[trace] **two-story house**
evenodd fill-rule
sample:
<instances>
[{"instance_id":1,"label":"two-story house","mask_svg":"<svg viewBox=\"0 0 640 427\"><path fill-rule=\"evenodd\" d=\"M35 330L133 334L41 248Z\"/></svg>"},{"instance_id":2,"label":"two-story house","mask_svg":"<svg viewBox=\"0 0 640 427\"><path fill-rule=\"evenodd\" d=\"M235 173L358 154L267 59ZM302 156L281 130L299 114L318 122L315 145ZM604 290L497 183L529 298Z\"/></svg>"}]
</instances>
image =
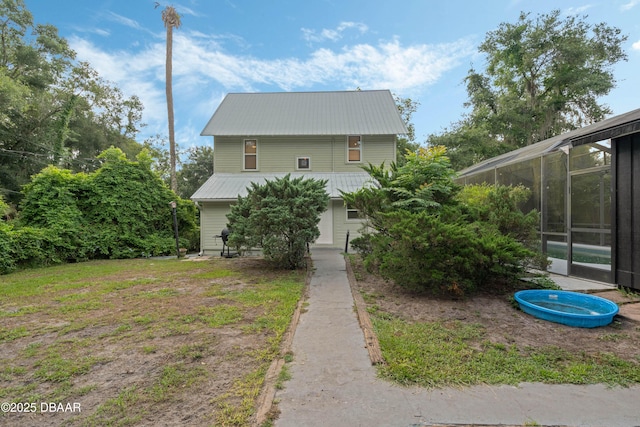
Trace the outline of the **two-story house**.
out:
<instances>
[{"instance_id":1,"label":"two-story house","mask_svg":"<svg viewBox=\"0 0 640 427\"><path fill-rule=\"evenodd\" d=\"M214 136L214 173L206 183L192 195L192 199L199 205L201 216L201 251L208 254L221 249L223 243L216 237L227 224L226 216L239 195L246 195L246 188L253 182L259 183L286 175L327 180L327 191L331 198L327 211L322 215L319 227L321 234L315 245L344 247L347 230L353 238L361 227L358 212L345 205L340 196L340 191L350 192L369 184L370 177L361 167L370 164L388 164L396 159L396 138L407 131L391 93L387 90L361 91L256 93L243 93L227 94L202 132L201 136Z\"/></svg>"}]
</instances>

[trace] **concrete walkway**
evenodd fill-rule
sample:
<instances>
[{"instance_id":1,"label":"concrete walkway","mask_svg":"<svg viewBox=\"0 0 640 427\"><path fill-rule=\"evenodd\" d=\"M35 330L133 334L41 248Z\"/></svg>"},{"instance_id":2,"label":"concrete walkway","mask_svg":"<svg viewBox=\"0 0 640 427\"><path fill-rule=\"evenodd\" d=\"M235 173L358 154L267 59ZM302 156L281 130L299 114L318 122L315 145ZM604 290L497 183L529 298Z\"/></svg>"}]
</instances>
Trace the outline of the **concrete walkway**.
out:
<instances>
[{"instance_id":1,"label":"concrete walkway","mask_svg":"<svg viewBox=\"0 0 640 427\"><path fill-rule=\"evenodd\" d=\"M393 426L410 427L458 424L493 425L526 425L629 427L640 426L640 387L610 389L601 385L588 386L524 384L518 387L506 386L478 386L461 389L446 389L428 390L395 386L376 377L376 371L370 362L362 331L357 320L343 257L337 250L314 249L312 256L316 270L310 284L308 311L302 314L294 336L292 347L294 361L288 365L292 378L276 396L281 413L275 427L350 426Z\"/></svg>"}]
</instances>

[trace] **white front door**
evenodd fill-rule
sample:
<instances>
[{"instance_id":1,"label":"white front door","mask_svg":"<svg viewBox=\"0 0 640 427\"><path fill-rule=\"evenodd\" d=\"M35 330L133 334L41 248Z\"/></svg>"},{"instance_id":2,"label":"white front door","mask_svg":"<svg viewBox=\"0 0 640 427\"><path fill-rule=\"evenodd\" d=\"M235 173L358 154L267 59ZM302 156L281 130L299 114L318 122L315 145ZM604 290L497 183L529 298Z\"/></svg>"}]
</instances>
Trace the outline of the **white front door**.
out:
<instances>
[{"instance_id":1,"label":"white front door","mask_svg":"<svg viewBox=\"0 0 640 427\"><path fill-rule=\"evenodd\" d=\"M333 244L333 218L332 203L330 202L327 210L321 214L320 221L318 227L320 232L320 236L315 243L318 244Z\"/></svg>"}]
</instances>

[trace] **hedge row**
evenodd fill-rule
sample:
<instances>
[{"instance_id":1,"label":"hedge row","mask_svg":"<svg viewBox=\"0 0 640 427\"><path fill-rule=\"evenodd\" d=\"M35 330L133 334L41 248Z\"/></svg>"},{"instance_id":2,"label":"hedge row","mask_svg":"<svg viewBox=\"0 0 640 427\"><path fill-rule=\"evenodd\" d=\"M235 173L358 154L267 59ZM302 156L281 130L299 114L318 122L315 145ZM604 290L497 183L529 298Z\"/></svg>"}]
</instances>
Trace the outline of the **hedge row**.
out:
<instances>
[{"instance_id":1,"label":"hedge row","mask_svg":"<svg viewBox=\"0 0 640 427\"><path fill-rule=\"evenodd\" d=\"M179 199L151 169L151 157L144 151L137 157L137 161L129 161L121 150L112 147L98 157L103 163L101 168L92 173L77 173L51 166L45 167L23 190L24 197L19 209L18 218L8 223L0 221L0 273L5 273L22 266L39 266L63 262L107 258L128 258L175 253L176 249L170 201L177 201L177 214L182 246L188 248L197 246L198 232L196 222L196 208L192 202Z\"/></svg>"}]
</instances>

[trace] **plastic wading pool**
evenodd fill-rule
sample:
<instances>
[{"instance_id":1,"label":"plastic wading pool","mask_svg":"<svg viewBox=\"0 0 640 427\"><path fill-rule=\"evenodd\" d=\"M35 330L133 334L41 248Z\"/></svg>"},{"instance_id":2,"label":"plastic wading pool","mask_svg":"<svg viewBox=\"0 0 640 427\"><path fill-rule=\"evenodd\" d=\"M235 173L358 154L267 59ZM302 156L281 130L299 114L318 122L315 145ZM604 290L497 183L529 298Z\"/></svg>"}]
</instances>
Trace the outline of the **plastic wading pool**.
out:
<instances>
[{"instance_id":1,"label":"plastic wading pool","mask_svg":"<svg viewBox=\"0 0 640 427\"><path fill-rule=\"evenodd\" d=\"M523 290L515 293L515 298L522 310L526 313L542 319L575 327L592 328L610 324L619 310L616 304L604 298L592 295L568 291L546 290Z\"/></svg>"}]
</instances>

